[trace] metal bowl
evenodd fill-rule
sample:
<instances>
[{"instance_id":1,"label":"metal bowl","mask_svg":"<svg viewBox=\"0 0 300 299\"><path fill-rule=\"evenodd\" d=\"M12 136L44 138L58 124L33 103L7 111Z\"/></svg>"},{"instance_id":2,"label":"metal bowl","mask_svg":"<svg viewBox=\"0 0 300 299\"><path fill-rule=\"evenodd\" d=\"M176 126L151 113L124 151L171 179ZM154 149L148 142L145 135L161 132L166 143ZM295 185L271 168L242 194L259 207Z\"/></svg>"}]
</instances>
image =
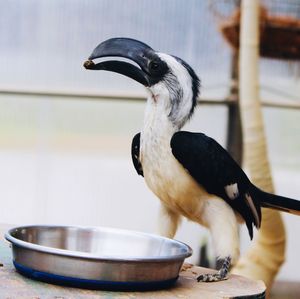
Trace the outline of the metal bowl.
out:
<instances>
[{"instance_id":1,"label":"metal bowl","mask_svg":"<svg viewBox=\"0 0 300 299\"><path fill-rule=\"evenodd\" d=\"M20 273L28 277L52 283L88 288L117 289L128 289L132 290L143 289L157 289L167 287L173 284L178 277L179 272L185 258L191 256L192 252L190 247L180 242L159 236L138 232L108 228L99 228L67 226L25 226L11 229L5 234L5 238L12 243L13 261L16 268Z\"/></svg>"}]
</instances>

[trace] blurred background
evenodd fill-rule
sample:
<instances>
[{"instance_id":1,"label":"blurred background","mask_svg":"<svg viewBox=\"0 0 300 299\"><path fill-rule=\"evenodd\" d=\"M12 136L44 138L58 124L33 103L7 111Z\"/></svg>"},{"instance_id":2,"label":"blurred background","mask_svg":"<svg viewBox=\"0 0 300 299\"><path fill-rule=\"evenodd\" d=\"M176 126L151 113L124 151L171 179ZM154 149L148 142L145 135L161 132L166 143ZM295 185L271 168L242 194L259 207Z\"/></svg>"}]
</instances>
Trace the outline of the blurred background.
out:
<instances>
[{"instance_id":1,"label":"blurred background","mask_svg":"<svg viewBox=\"0 0 300 299\"><path fill-rule=\"evenodd\" d=\"M157 50L181 57L193 67L201 79L202 84L201 97L205 103L199 106L192 121L185 129L204 132L225 146L228 117L228 107L222 103L230 94L232 49L220 32L220 22L231 13L236 1L130 0L53 0L49 1L27 0L0 1L0 200L1 204L0 223L27 224L39 223L118 227L156 233L159 202L136 173L131 162L130 149L132 137L141 130L145 100L145 92L142 86L127 78L112 73L87 71L81 66L97 44L110 37L129 37L141 40ZM260 58L260 97L267 102L287 103L288 109L282 105L270 105L263 110L270 162L277 193L300 199L300 75L299 63L295 61ZM287 259L279 274L278 279L299 281L300 221L296 216L284 215L288 236ZM198 263L200 245L209 233L198 225L184 221L175 238L191 245L195 252L190 262ZM287 14L300 18L300 2L296 1L285 1ZM280 1L262 1L275 15ZM249 244L247 232L243 227L241 241L243 251ZM213 259L213 252L209 251L209 257Z\"/></svg>"}]
</instances>

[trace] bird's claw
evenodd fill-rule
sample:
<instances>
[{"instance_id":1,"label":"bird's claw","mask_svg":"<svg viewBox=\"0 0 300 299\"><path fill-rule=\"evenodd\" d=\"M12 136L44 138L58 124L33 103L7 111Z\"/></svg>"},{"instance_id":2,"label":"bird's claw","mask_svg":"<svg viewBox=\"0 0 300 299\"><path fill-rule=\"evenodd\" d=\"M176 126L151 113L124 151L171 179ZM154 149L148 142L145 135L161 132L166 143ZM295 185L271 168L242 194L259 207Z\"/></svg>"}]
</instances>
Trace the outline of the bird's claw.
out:
<instances>
[{"instance_id":1,"label":"bird's claw","mask_svg":"<svg viewBox=\"0 0 300 299\"><path fill-rule=\"evenodd\" d=\"M228 279L228 273L230 266L231 262L231 258L232 257L228 256L224 259L221 269L216 273L212 274L203 274L197 277L197 281L200 282L214 282L226 280Z\"/></svg>"},{"instance_id":2,"label":"bird's claw","mask_svg":"<svg viewBox=\"0 0 300 299\"><path fill-rule=\"evenodd\" d=\"M198 282L215 282L225 280L229 279L228 278L228 276L224 276L219 273L214 273L216 274L203 274L198 276L197 279Z\"/></svg>"}]
</instances>

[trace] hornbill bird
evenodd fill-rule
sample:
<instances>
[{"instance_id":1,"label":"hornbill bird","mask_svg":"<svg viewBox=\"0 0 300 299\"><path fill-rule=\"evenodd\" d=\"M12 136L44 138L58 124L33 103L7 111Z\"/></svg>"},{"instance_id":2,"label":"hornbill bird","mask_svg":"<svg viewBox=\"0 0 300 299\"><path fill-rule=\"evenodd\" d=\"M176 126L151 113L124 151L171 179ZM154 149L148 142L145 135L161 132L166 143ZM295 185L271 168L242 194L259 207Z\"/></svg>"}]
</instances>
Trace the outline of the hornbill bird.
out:
<instances>
[{"instance_id":1,"label":"hornbill bird","mask_svg":"<svg viewBox=\"0 0 300 299\"><path fill-rule=\"evenodd\" d=\"M218 272L214 274L205 274L198 277L198 281L212 282L226 279L230 265L237 261L239 254L238 220L242 219L246 223L251 240L253 236L253 225L259 228L261 223L261 207L272 208L300 215L300 202L292 199L267 193L254 186L240 167L224 148L213 139L202 133L194 133L180 130L193 114L199 93L200 81L192 68L180 58L155 51L143 42L128 38L112 38L101 43L95 48L88 60L84 64L85 68L93 70L104 70L119 73L133 79L146 87L148 95L143 127L140 133L133 138L132 147L132 157L134 166L138 174L144 177L147 185L161 201L161 233L173 239L182 215L183 216L208 228L210 232L217 257L223 260L223 264ZM105 58L98 62L93 61L99 58Z\"/></svg>"}]
</instances>

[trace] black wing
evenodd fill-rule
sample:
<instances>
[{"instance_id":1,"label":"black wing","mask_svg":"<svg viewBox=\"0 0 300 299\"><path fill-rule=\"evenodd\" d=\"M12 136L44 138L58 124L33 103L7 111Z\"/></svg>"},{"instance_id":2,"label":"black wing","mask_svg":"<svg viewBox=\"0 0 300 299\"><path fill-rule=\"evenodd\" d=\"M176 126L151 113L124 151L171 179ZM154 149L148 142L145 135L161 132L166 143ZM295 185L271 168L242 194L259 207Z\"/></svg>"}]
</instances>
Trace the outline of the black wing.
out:
<instances>
[{"instance_id":1,"label":"black wing","mask_svg":"<svg viewBox=\"0 0 300 299\"><path fill-rule=\"evenodd\" d=\"M245 219L251 240L253 236L253 223L256 227L260 227L261 215L259 200L252 195L253 186L243 171L240 167L222 146L213 139L201 133L193 133L180 131L174 134L171 140L171 144L172 152L175 157L198 183L209 193L222 198L236 211Z\"/></svg>"},{"instance_id":2,"label":"black wing","mask_svg":"<svg viewBox=\"0 0 300 299\"><path fill-rule=\"evenodd\" d=\"M132 141L131 151L132 159L134 166L136 170L139 175L143 176L143 172L142 165L140 161L140 133L139 133L135 135Z\"/></svg>"}]
</instances>

